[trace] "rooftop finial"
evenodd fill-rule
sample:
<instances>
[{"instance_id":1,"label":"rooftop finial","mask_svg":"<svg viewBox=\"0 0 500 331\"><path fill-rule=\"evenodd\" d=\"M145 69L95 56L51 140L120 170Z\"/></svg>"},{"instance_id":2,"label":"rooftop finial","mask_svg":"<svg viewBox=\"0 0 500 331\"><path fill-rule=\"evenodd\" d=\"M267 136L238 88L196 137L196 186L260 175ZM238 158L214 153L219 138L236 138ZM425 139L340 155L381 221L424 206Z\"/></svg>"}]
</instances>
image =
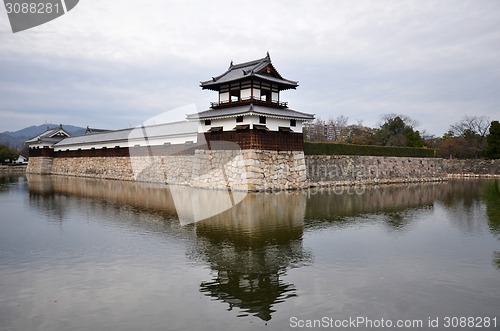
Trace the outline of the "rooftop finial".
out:
<instances>
[{"instance_id":1,"label":"rooftop finial","mask_svg":"<svg viewBox=\"0 0 500 331\"><path fill-rule=\"evenodd\" d=\"M230 65L230 69L233 65L233 60L231 60Z\"/></svg>"},{"instance_id":2,"label":"rooftop finial","mask_svg":"<svg viewBox=\"0 0 500 331\"><path fill-rule=\"evenodd\" d=\"M266 58L270 59L270 56L269 51L267 51Z\"/></svg>"}]
</instances>

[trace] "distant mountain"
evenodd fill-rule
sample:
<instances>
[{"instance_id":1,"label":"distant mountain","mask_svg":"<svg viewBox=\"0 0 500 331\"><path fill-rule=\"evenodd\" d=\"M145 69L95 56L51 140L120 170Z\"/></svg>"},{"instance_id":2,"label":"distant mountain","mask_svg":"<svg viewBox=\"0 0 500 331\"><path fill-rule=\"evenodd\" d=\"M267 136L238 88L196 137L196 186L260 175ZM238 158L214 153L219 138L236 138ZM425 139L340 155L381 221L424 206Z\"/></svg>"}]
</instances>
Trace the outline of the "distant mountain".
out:
<instances>
[{"instance_id":1,"label":"distant mountain","mask_svg":"<svg viewBox=\"0 0 500 331\"><path fill-rule=\"evenodd\" d=\"M6 131L0 134L0 144L5 145L11 148L16 149L22 149L24 146L24 141L25 141L43 132L49 128L59 127L59 124L43 124L36 126L32 126L16 131ZM74 135L80 135L85 133L86 128L70 125L64 125L63 123L63 128L71 134Z\"/></svg>"}]
</instances>

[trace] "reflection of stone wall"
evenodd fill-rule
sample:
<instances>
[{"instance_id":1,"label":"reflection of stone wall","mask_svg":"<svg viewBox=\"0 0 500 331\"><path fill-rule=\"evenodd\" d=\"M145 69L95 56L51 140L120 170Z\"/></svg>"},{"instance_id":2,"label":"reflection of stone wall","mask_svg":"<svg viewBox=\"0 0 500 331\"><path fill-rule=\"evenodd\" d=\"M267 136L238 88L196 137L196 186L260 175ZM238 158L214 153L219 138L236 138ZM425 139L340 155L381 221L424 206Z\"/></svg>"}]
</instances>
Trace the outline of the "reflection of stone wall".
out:
<instances>
[{"instance_id":1,"label":"reflection of stone wall","mask_svg":"<svg viewBox=\"0 0 500 331\"><path fill-rule=\"evenodd\" d=\"M149 183L136 183L128 181L111 181L87 178L86 179L64 176L44 176L29 174L27 175L29 191L33 193L44 194L50 194L57 193L61 194L107 201L108 202L128 205L147 210L171 213L175 213L175 209L172 197L169 188L164 185Z\"/></svg>"},{"instance_id":2,"label":"reflection of stone wall","mask_svg":"<svg viewBox=\"0 0 500 331\"><path fill-rule=\"evenodd\" d=\"M308 195L306 214L306 219L333 219L339 217L345 217L384 212L388 213L426 206L432 206L436 200L444 199L447 194L456 187L447 182L445 183L428 183L404 185L386 185L381 189L375 186L365 187L361 190L356 190L350 187L346 188L328 189L321 188L313 189L304 193Z\"/></svg>"},{"instance_id":3,"label":"reflection of stone wall","mask_svg":"<svg viewBox=\"0 0 500 331\"><path fill-rule=\"evenodd\" d=\"M308 178L311 182L325 184L332 183L339 184L343 182L383 183L400 182L411 182L443 180L446 176L445 168L442 159L430 158L390 157L360 156L345 156L309 155L305 157L308 170Z\"/></svg>"},{"instance_id":4,"label":"reflection of stone wall","mask_svg":"<svg viewBox=\"0 0 500 331\"><path fill-rule=\"evenodd\" d=\"M18 165L14 166L0 166L0 175L5 174L24 174L26 171L27 166L25 165Z\"/></svg>"}]
</instances>

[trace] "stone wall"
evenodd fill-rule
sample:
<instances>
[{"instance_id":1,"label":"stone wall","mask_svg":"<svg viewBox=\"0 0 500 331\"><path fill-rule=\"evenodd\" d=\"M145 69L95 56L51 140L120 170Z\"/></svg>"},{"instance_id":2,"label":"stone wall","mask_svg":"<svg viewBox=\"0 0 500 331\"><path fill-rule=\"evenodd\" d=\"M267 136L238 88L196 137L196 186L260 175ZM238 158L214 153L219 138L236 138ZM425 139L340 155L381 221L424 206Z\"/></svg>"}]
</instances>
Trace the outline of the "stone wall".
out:
<instances>
[{"instance_id":1,"label":"stone wall","mask_svg":"<svg viewBox=\"0 0 500 331\"><path fill-rule=\"evenodd\" d=\"M31 157L29 163L29 173L48 174L146 182L164 183L214 189L246 190L255 191L293 189L304 187L307 180L304 153L300 151L271 151L251 149L245 150L200 150L195 151L195 155L157 156L120 157L60 157L47 159L43 157Z\"/></svg>"},{"instance_id":2,"label":"stone wall","mask_svg":"<svg viewBox=\"0 0 500 331\"><path fill-rule=\"evenodd\" d=\"M500 159L492 160L471 159L467 160L449 159L445 159L444 163L447 173L451 176L457 177L480 176L500 176Z\"/></svg>"},{"instance_id":3,"label":"stone wall","mask_svg":"<svg viewBox=\"0 0 500 331\"><path fill-rule=\"evenodd\" d=\"M447 176L444 164L443 159L429 158L391 157L359 156L348 156L308 155L305 160L308 171L308 178L312 186L343 185L355 183L375 184L380 183L413 182L435 181L444 180Z\"/></svg>"},{"instance_id":4,"label":"stone wall","mask_svg":"<svg viewBox=\"0 0 500 331\"><path fill-rule=\"evenodd\" d=\"M53 161L53 157L45 156L41 156L37 157L30 157L28 163L28 165L26 171L27 173L42 174L51 174L52 172Z\"/></svg>"},{"instance_id":5,"label":"stone wall","mask_svg":"<svg viewBox=\"0 0 500 331\"><path fill-rule=\"evenodd\" d=\"M304 155L303 151L273 151L252 149L237 151L227 151L197 150L195 154L195 161L191 186L210 188L226 188L234 190L267 191L276 190L295 189L305 187L307 179Z\"/></svg>"},{"instance_id":6,"label":"stone wall","mask_svg":"<svg viewBox=\"0 0 500 331\"><path fill-rule=\"evenodd\" d=\"M363 156L347 156L305 155L300 151L274 151L254 149L238 150L208 150L198 149L193 155L112 157L30 157L27 173L49 174L172 184L211 189L220 189L238 191L271 191L303 188L309 186L349 185L356 183L371 184L438 181L446 179L447 175L462 176L491 175L500 176L500 160L446 160L435 158L385 157Z\"/></svg>"}]
</instances>

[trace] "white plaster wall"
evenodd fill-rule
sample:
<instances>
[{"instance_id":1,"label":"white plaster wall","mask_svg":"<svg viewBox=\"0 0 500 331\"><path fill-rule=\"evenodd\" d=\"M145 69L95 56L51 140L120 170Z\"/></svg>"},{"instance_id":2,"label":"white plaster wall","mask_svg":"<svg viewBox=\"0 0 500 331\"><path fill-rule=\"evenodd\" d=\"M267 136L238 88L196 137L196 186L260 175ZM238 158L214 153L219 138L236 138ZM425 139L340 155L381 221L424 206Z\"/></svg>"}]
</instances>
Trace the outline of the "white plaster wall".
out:
<instances>
[{"instance_id":1,"label":"white plaster wall","mask_svg":"<svg viewBox=\"0 0 500 331\"><path fill-rule=\"evenodd\" d=\"M291 128L290 124L290 120L288 119L281 119L277 118L267 117L265 126L266 125L269 130L274 131L278 131L279 126L280 127L288 127L294 132L302 133L302 121L298 120L296 122L296 126ZM253 125L254 124L260 124L259 121L259 116L252 116L251 120Z\"/></svg>"},{"instance_id":2,"label":"white plaster wall","mask_svg":"<svg viewBox=\"0 0 500 331\"><path fill-rule=\"evenodd\" d=\"M172 145L183 144L189 141L193 142L193 143L197 142L197 133L189 133L189 134L170 136L160 137L156 137L148 140L144 139L123 140L119 141L111 141L105 142L89 143L77 144L69 146L64 146L53 148L57 151L76 150L80 149L85 150L90 150L91 148L100 149L105 147L110 149L116 146L123 147L133 147L137 145L142 146L153 146L164 145L165 143L169 143Z\"/></svg>"},{"instance_id":3,"label":"white plaster wall","mask_svg":"<svg viewBox=\"0 0 500 331\"><path fill-rule=\"evenodd\" d=\"M242 89L240 93L240 98L244 100L245 99L249 99L251 96L251 90L250 88L248 89Z\"/></svg>"},{"instance_id":4,"label":"white plaster wall","mask_svg":"<svg viewBox=\"0 0 500 331\"><path fill-rule=\"evenodd\" d=\"M222 92L224 93L220 93L220 101L221 103L228 102L229 102L229 92Z\"/></svg>"},{"instance_id":5,"label":"white plaster wall","mask_svg":"<svg viewBox=\"0 0 500 331\"><path fill-rule=\"evenodd\" d=\"M230 131L234 129L236 125L252 124L259 124L259 115L255 115L251 116L243 116L243 122L236 123L236 118L216 119L212 120L210 126L206 126L202 120L198 129L202 130L198 132L207 132L210 128L215 127L223 127L223 131ZM282 119L267 117L265 126L266 125L270 131L278 131L278 127L289 127L293 132L302 133L303 121L299 120L296 121L296 126L291 128L289 119Z\"/></svg>"},{"instance_id":6,"label":"white plaster wall","mask_svg":"<svg viewBox=\"0 0 500 331\"><path fill-rule=\"evenodd\" d=\"M278 102L279 98L279 93L275 92L272 92L272 102Z\"/></svg>"}]
</instances>

